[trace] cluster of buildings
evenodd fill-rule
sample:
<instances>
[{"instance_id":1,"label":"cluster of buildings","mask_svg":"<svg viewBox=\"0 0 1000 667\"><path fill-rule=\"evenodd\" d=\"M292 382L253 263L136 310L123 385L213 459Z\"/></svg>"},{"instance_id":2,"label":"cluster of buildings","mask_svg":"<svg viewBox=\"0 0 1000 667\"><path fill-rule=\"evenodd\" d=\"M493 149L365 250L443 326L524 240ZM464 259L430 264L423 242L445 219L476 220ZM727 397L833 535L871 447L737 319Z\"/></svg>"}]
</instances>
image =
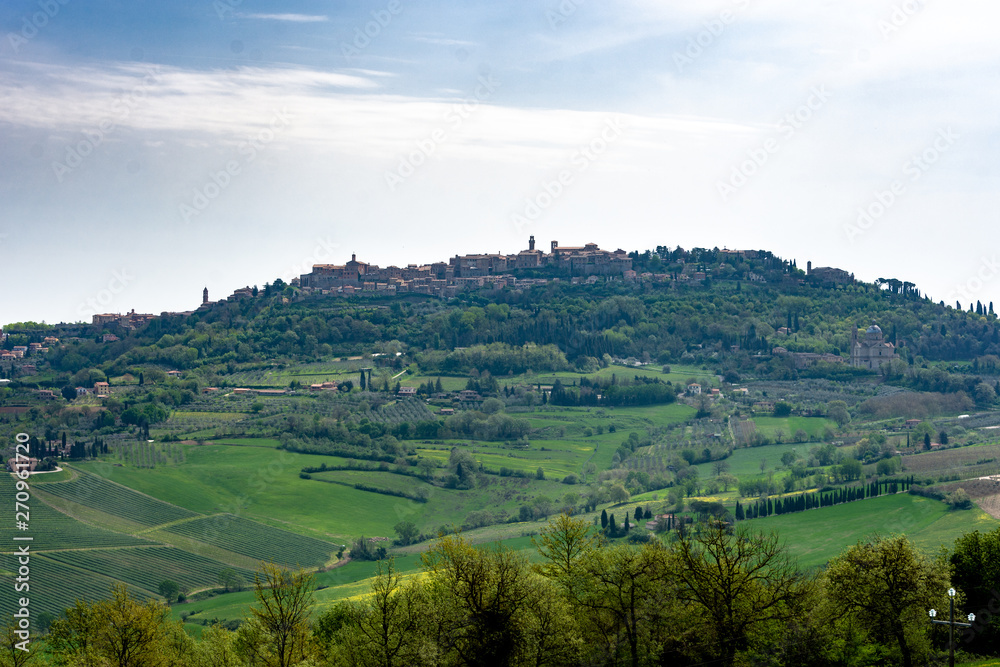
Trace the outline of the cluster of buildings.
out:
<instances>
[{"instance_id":1,"label":"cluster of buildings","mask_svg":"<svg viewBox=\"0 0 1000 667\"><path fill-rule=\"evenodd\" d=\"M91 323L95 326L106 326L111 325L116 326L124 330L129 330L136 329L144 325L156 316L152 314L144 314L136 313L134 309L129 312L124 314L117 313L93 314Z\"/></svg>"},{"instance_id":2,"label":"cluster of buildings","mask_svg":"<svg viewBox=\"0 0 1000 667\"><path fill-rule=\"evenodd\" d=\"M877 371L884 364L898 358L894 344L884 340L884 335L880 327L873 321L862 336L859 336L857 324L853 326L850 346L848 363L853 367ZM839 363L845 363L845 359L839 355L827 353L790 352L785 348L778 346L772 349L772 355L789 357L797 368L804 368L818 362Z\"/></svg>"},{"instance_id":3,"label":"cluster of buildings","mask_svg":"<svg viewBox=\"0 0 1000 667\"><path fill-rule=\"evenodd\" d=\"M606 251L591 243L577 247L559 246L557 241L552 241L548 252L535 248L535 237L531 236L526 250L510 255L498 254L480 254L458 255L444 262L421 265L411 264L403 268L394 266L382 267L358 261L355 254L345 265L315 264L312 271L291 281L306 294L328 294L349 295L359 292L416 293L451 296L466 290L526 287L547 282L545 278L515 278L513 271L550 269L570 274L575 281L600 277L623 279L630 271L633 279L632 260L624 250Z\"/></svg>"}]
</instances>

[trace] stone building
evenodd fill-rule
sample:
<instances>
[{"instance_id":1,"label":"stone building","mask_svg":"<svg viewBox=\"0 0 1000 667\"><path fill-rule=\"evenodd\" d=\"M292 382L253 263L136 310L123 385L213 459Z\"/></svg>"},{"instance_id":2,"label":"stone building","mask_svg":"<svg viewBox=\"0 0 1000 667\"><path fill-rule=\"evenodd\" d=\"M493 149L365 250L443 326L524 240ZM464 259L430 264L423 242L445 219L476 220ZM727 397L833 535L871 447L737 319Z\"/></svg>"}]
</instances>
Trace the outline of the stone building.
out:
<instances>
[{"instance_id":1,"label":"stone building","mask_svg":"<svg viewBox=\"0 0 1000 667\"><path fill-rule=\"evenodd\" d=\"M884 341L883 332L873 321L871 325L865 332L863 337L859 337L857 325L853 326L850 353L852 366L874 370L878 370L881 365L897 358L894 344Z\"/></svg>"}]
</instances>

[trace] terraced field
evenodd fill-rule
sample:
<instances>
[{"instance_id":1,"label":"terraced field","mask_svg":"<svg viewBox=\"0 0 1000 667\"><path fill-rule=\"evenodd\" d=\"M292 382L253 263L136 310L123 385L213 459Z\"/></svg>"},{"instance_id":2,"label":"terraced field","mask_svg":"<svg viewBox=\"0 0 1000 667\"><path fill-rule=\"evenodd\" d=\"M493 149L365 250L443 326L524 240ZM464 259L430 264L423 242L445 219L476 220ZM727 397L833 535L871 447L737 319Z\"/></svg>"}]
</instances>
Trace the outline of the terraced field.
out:
<instances>
[{"instance_id":1,"label":"terraced field","mask_svg":"<svg viewBox=\"0 0 1000 667\"><path fill-rule=\"evenodd\" d=\"M271 527L229 514L224 514L185 522L166 528L167 532L180 535L239 554L259 560L273 560L277 563L291 567L310 567L324 564L339 547L330 543Z\"/></svg>"},{"instance_id":2,"label":"terraced field","mask_svg":"<svg viewBox=\"0 0 1000 667\"><path fill-rule=\"evenodd\" d=\"M40 490L70 501L102 511L113 516L124 518L141 525L156 526L182 519L196 517L196 513L161 501L110 481L101 477L82 472L76 480L39 485Z\"/></svg>"},{"instance_id":3,"label":"terraced field","mask_svg":"<svg viewBox=\"0 0 1000 667\"><path fill-rule=\"evenodd\" d=\"M217 586L219 572L229 567L224 563L168 546L158 546L143 548L52 552L45 555L49 559L98 574L111 573L115 578L155 595L161 582L168 579L180 585L182 589L195 589ZM249 581L253 581L253 571L237 568L232 568Z\"/></svg>"}]
</instances>

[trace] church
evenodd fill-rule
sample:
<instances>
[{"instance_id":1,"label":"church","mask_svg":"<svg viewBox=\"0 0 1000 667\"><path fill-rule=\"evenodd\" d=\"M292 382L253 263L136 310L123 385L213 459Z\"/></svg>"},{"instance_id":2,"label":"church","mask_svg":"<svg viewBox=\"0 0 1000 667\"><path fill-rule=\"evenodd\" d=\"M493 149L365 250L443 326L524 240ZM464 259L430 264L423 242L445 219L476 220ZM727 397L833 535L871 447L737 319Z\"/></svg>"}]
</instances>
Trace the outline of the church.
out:
<instances>
[{"instance_id":1,"label":"church","mask_svg":"<svg viewBox=\"0 0 1000 667\"><path fill-rule=\"evenodd\" d=\"M873 321L871 325L865 332L863 338L859 338L857 325L854 325L852 332L850 359L851 366L874 370L878 370L881 365L897 358L894 345L884 341L882 330Z\"/></svg>"}]
</instances>

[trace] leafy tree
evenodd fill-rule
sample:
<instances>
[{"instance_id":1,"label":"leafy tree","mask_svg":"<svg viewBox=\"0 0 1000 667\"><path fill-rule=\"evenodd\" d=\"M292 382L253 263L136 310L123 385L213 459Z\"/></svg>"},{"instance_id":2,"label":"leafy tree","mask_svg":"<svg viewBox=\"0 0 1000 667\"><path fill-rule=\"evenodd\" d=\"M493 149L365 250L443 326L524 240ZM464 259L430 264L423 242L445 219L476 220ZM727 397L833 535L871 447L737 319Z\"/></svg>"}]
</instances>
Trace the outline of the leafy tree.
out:
<instances>
[{"instance_id":1,"label":"leafy tree","mask_svg":"<svg viewBox=\"0 0 1000 667\"><path fill-rule=\"evenodd\" d=\"M164 597L167 601L169 603L176 601L180 592L180 588L178 584L170 580L164 580L159 583L158 590L160 595Z\"/></svg>"},{"instance_id":2,"label":"leafy tree","mask_svg":"<svg viewBox=\"0 0 1000 667\"><path fill-rule=\"evenodd\" d=\"M64 399L68 401L71 401L76 398L77 395L75 387L68 385L61 388L61 393Z\"/></svg>"},{"instance_id":3,"label":"leafy tree","mask_svg":"<svg viewBox=\"0 0 1000 667\"><path fill-rule=\"evenodd\" d=\"M667 562L667 552L659 542L652 541L639 548L623 544L586 551L579 566L581 576L563 582L564 593L582 613L593 656L587 664L628 664L634 667L643 664L655 664L659 649L670 629L671 610L666 592L671 575Z\"/></svg>"},{"instance_id":4,"label":"leafy tree","mask_svg":"<svg viewBox=\"0 0 1000 667\"><path fill-rule=\"evenodd\" d=\"M263 642L256 645L244 640L241 647L245 657L253 661L264 657L278 667L290 667L302 661L307 655L311 631L310 614L313 604L312 593L315 576L302 570L291 572L272 563L265 563L255 575L254 586L255 604L249 609L256 627L252 626L245 637L250 636L255 632Z\"/></svg>"},{"instance_id":5,"label":"leafy tree","mask_svg":"<svg viewBox=\"0 0 1000 667\"><path fill-rule=\"evenodd\" d=\"M371 595L357 606L347 602L347 608L337 612L341 617L336 631L330 633L335 646L332 664L351 664L360 667L389 667L418 664L422 661L420 653L424 644L429 611L424 588L415 583L404 585L394 567L393 558L378 563L371 585Z\"/></svg>"},{"instance_id":6,"label":"leafy tree","mask_svg":"<svg viewBox=\"0 0 1000 667\"><path fill-rule=\"evenodd\" d=\"M948 583L944 561L931 561L924 557L905 536L876 537L850 547L830 562L825 573L828 596L841 615L851 615L860 622L861 631L872 641L884 647L894 649L895 657L905 667L911 667L931 656L927 610L939 606Z\"/></svg>"},{"instance_id":7,"label":"leafy tree","mask_svg":"<svg viewBox=\"0 0 1000 667\"><path fill-rule=\"evenodd\" d=\"M827 406L827 417L835 421L839 427L842 427L848 423L851 419L846 402L841 400L835 400L829 402Z\"/></svg>"},{"instance_id":8,"label":"leafy tree","mask_svg":"<svg viewBox=\"0 0 1000 667\"><path fill-rule=\"evenodd\" d=\"M601 546L601 538L593 533L590 525L586 522L563 513L542 530L538 539L532 538L532 543L546 561L538 567L539 571L550 579L562 581L564 585L569 585L571 580L577 575L579 562L593 550Z\"/></svg>"},{"instance_id":9,"label":"leafy tree","mask_svg":"<svg viewBox=\"0 0 1000 667\"><path fill-rule=\"evenodd\" d=\"M405 546L412 544L415 542L419 535L419 531L417 527L412 521L405 520L399 522L394 526L394 530L397 534L399 543Z\"/></svg>"},{"instance_id":10,"label":"leafy tree","mask_svg":"<svg viewBox=\"0 0 1000 667\"><path fill-rule=\"evenodd\" d=\"M239 591L243 589L246 583L242 576L233 569L228 567L219 571L217 579L220 586L224 588L226 593L233 591Z\"/></svg>"},{"instance_id":11,"label":"leafy tree","mask_svg":"<svg viewBox=\"0 0 1000 667\"><path fill-rule=\"evenodd\" d=\"M579 647L580 639L566 607L558 603L558 597L546 581L532 574L525 556L500 545L477 550L458 536L448 536L422 555L422 559L427 578L428 595L435 601L434 617L430 620L444 664L499 666L523 663L548 664L554 655L566 657L567 648Z\"/></svg>"},{"instance_id":12,"label":"leafy tree","mask_svg":"<svg viewBox=\"0 0 1000 667\"><path fill-rule=\"evenodd\" d=\"M773 415L776 417L780 417L782 418L790 416L792 410L792 406L788 403L783 401L779 401L774 405Z\"/></svg>"},{"instance_id":13,"label":"leafy tree","mask_svg":"<svg viewBox=\"0 0 1000 667\"><path fill-rule=\"evenodd\" d=\"M761 534L740 526L731 531L718 523L704 528L697 535L682 537L672 554L677 563L672 567L680 584L676 594L679 599L700 611L699 616L710 629L712 640L725 664L733 664L737 654L750 648L755 640L771 633L805 611L802 606L809 596L814 582L800 573L775 533Z\"/></svg>"}]
</instances>

